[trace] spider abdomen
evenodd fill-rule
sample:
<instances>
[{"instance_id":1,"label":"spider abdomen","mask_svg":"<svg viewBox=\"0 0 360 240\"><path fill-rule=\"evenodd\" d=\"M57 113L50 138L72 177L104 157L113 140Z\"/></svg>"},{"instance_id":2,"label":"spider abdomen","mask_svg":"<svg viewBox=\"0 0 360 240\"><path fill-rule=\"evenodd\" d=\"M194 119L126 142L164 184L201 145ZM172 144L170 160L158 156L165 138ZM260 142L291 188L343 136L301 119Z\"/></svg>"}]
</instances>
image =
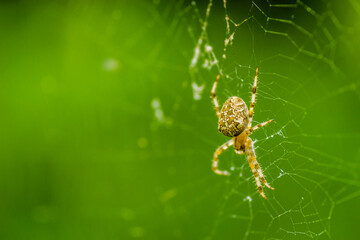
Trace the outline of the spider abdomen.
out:
<instances>
[{"instance_id":1,"label":"spider abdomen","mask_svg":"<svg viewBox=\"0 0 360 240\"><path fill-rule=\"evenodd\" d=\"M220 116L218 124L218 128L219 132L226 136L235 137L242 133L245 129L247 125L249 120L249 116L248 109L244 101L240 98L235 96L229 98L224 104L220 112Z\"/></svg>"}]
</instances>

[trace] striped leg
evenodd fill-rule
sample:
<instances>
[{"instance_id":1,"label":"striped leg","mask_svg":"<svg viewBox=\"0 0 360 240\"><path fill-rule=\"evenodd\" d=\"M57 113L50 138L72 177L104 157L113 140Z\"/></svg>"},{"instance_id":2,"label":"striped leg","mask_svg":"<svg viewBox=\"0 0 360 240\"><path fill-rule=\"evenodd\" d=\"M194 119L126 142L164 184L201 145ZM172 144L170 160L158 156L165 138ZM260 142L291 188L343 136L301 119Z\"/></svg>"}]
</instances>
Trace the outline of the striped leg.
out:
<instances>
[{"instance_id":1,"label":"striped leg","mask_svg":"<svg viewBox=\"0 0 360 240\"><path fill-rule=\"evenodd\" d=\"M236 150L235 148L235 153L239 155L240 155L244 153L244 151L240 150Z\"/></svg>"},{"instance_id":2,"label":"striped leg","mask_svg":"<svg viewBox=\"0 0 360 240\"><path fill-rule=\"evenodd\" d=\"M212 88L211 95L213 103L215 107L216 113L219 119L220 115L220 109L216 96L216 91L217 83L220 78L220 73L219 73L216 78Z\"/></svg>"},{"instance_id":3,"label":"striped leg","mask_svg":"<svg viewBox=\"0 0 360 240\"><path fill-rule=\"evenodd\" d=\"M263 184L268 188L272 190L274 190L274 188L269 185L266 180L261 168L258 163L256 159L256 158L257 157L253 158L253 163L256 169L259 174L260 179Z\"/></svg>"},{"instance_id":4,"label":"striped leg","mask_svg":"<svg viewBox=\"0 0 360 240\"><path fill-rule=\"evenodd\" d=\"M218 169L218 156L229 147L233 145L233 138L222 145L215 151L213 160L212 165L212 169L216 174L221 175L229 176L230 174L230 173L226 171L222 171Z\"/></svg>"},{"instance_id":5,"label":"striped leg","mask_svg":"<svg viewBox=\"0 0 360 240\"><path fill-rule=\"evenodd\" d=\"M258 68L257 66L253 85L252 92L251 100L249 112L249 120L248 124L247 129L250 129L252 125L253 116L254 112L255 101L257 86L258 72Z\"/></svg>"},{"instance_id":6,"label":"striped leg","mask_svg":"<svg viewBox=\"0 0 360 240\"><path fill-rule=\"evenodd\" d=\"M261 183L262 182L265 186L273 190L275 188L273 188L269 185L265 179L264 175L256 159L255 150L254 152L253 144L250 138L248 138L245 145L247 157L248 159L249 165L252 170L253 174L255 178L256 184L259 192L262 197L266 199L266 197L263 191Z\"/></svg>"},{"instance_id":7,"label":"striped leg","mask_svg":"<svg viewBox=\"0 0 360 240\"><path fill-rule=\"evenodd\" d=\"M254 131L264 126L273 121L273 119L269 120L265 122L261 123L250 129L250 134Z\"/></svg>"},{"instance_id":8,"label":"striped leg","mask_svg":"<svg viewBox=\"0 0 360 240\"><path fill-rule=\"evenodd\" d=\"M266 199L266 197L263 191L263 189L261 183L259 179L258 172L256 170L254 166L251 158L253 158L249 155L247 156L249 165L253 173L257 187L258 190L261 196L265 199Z\"/></svg>"},{"instance_id":9,"label":"striped leg","mask_svg":"<svg viewBox=\"0 0 360 240\"><path fill-rule=\"evenodd\" d=\"M265 179L265 177L261 168L258 162L257 162L255 153L252 141L249 137L247 141L248 143L249 141L248 146L250 146L252 158L252 162L255 167L256 171L257 171L261 181L265 186L272 190L274 190L274 188L273 188L269 185Z\"/></svg>"}]
</instances>

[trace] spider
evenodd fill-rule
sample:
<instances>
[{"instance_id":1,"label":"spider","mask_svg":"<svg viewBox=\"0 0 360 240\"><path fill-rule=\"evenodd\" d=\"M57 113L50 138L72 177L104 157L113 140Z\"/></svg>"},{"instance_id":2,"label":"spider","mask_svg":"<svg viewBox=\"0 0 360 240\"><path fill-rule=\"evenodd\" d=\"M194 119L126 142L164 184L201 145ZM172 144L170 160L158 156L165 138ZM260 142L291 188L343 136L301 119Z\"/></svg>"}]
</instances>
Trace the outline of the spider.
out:
<instances>
[{"instance_id":1,"label":"spider","mask_svg":"<svg viewBox=\"0 0 360 240\"><path fill-rule=\"evenodd\" d=\"M257 161L252 140L249 136L256 130L264 126L273 121L273 119L259 124L253 127L252 124L257 86L258 72L258 68L257 66L252 91L250 109L249 111L246 104L240 97L235 96L228 98L220 109L215 93L218 81L220 78L220 73L217 75L211 91L211 97L215 108L216 114L218 117L218 129L221 134L233 138L226 142L215 151L212 163L212 169L216 174L228 176L231 174L226 171L222 171L218 169L218 156L229 147L233 146L236 154L241 154L246 153L249 165L253 173L258 190L261 196L266 199L261 182L267 187L272 190L275 190L266 181L262 170Z\"/></svg>"}]
</instances>

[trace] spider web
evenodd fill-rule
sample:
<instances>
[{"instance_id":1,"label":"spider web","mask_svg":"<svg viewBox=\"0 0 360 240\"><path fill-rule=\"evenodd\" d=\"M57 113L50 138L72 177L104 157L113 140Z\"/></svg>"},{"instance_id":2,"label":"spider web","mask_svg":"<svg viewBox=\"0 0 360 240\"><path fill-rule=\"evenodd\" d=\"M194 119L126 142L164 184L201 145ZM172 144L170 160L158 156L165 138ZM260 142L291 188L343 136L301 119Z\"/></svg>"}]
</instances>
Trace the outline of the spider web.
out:
<instances>
[{"instance_id":1,"label":"spider web","mask_svg":"<svg viewBox=\"0 0 360 240\"><path fill-rule=\"evenodd\" d=\"M270 0L240 1L206 0L198 1L40 1L36 4L25 1L2 1L3 56L0 74L3 131L1 190L2 239L278 239L359 239L360 189L359 111L360 107L359 77L360 4L353 0L338 1ZM230 177L217 176L211 170L211 162L215 149L229 139L217 132L217 118L209 95L216 75L221 72L217 93L220 105L230 96L240 96L248 105L256 66L260 68L254 124L271 119L275 121L251 135L257 156L268 181L276 190L264 189L267 201L259 196L245 155L239 156L229 149L220 156L220 169L232 172Z\"/></svg>"},{"instance_id":2,"label":"spider web","mask_svg":"<svg viewBox=\"0 0 360 240\"><path fill-rule=\"evenodd\" d=\"M194 1L187 5L181 17L194 44L193 54L189 62L190 83L184 83L184 97L177 97L172 112L162 112L159 98L154 99L155 129L160 125L170 126L191 137L184 150L174 150L175 155L180 154L188 183L174 187L162 195L163 202L175 208L180 207L187 212L201 211L204 202L211 201L210 216L205 222L210 223L211 230L194 238L219 239L330 239L345 231L343 225L350 225L357 217L348 218L344 224L342 217L349 215L353 208L342 208L360 197L359 139L360 130L357 124L359 104L359 81L354 79L351 70L355 65L354 58L345 59L341 52L349 52L353 43L347 41L357 27L352 24L355 18L346 18L344 13L351 8L355 11L352 16L358 16L359 4L353 0L337 6L334 2L320 1L252 1L210 1L206 3ZM211 101L208 96L216 74L220 72L222 76L219 82L217 93L220 105L230 96L241 96L248 104L256 66L260 68L257 98L253 125L271 119L276 120L252 135L258 160L271 186L275 187L275 191L265 190L268 200L264 200L259 196L245 156L239 156L229 150L220 156L220 169L228 169L232 172L229 178L215 176L195 177L206 163L209 167L205 170L210 174L210 161L200 165L193 162L196 155L196 161L210 160L216 148L228 139L216 133L216 118ZM182 197L195 192L197 196L183 204ZM184 107L180 107L187 97L192 97L193 103ZM186 115L190 120L175 120L179 115ZM339 206L343 213L335 212Z\"/></svg>"}]
</instances>

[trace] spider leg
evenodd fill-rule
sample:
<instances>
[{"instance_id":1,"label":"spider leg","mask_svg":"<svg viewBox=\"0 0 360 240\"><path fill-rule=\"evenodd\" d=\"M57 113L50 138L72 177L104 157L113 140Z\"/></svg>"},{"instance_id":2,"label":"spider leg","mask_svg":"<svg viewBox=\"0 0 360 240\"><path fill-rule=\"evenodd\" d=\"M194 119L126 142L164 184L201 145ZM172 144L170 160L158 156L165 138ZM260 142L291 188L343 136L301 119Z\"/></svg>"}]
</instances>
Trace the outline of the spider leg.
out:
<instances>
[{"instance_id":1,"label":"spider leg","mask_svg":"<svg viewBox=\"0 0 360 240\"><path fill-rule=\"evenodd\" d=\"M230 175L230 173L226 171L222 171L218 169L218 156L229 147L233 145L233 138L222 145L215 151L214 156L212 163L212 169L216 174L221 175L226 175L226 176Z\"/></svg>"},{"instance_id":2,"label":"spider leg","mask_svg":"<svg viewBox=\"0 0 360 240\"><path fill-rule=\"evenodd\" d=\"M256 170L252 160L252 157L248 155L248 162L251 169L253 173L257 187L260 194L265 200L266 198L266 197L263 191L263 189L260 181L259 178L258 172Z\"/></svg>"},{"instance_id":3,"label":"spider leg","mask_svg":"<svg viewBox=\"0 0 360 240\"><path fill-rule=\"evenodd\" d=\"M243 154L245 152L241 150L235 150L235 153L239 155Z\"/></svg>"},{"instance_id":4,"label":"spider leg","mask_svg":"<svg viewBox=\"0 0 360 240\"><path fill-rule=\"evenodd\" d=\"M259 124L250 129L250 133L251 133L256 130L262 127L263 127L269 123L273 121L273 119L272 119L270 120L269 120L265 122Z\"/></svg>"},{"instance_id":5,"label":"spider leg","mask_svg":"<svg viewBox=\"0 0 360 240\"><path fill-rule=\"evenodd\" d=\"M274 190L274 188L269 185L266 180L261 168L256 159L256 157L252 159L253 161L253 163L256 169L259 174L260 179L263 184L268 188L272 190Z\"/></svg>"},{"instance_id":6,"label":"spider leg","mask_svg":"<svg viewBox=\"0 0 360 240\"><path fill-rule=\"evenodd\" d=\"M251 100L249 112L249 120L248 124L247 129L250 129L252 124L253 117L254 111L255 101L257 86L258 72L258 68L257 66L252 90Z\"/></svg>"},{"instance_id":7,"label":"spider leg","mask_svg":"<svg viewBox=\"0 0 360 240\"><path fill-rule=\"evenodd\" d=\"M254 152L253 144L250 138L248 138L245 144L246 154L248 159L249 165L253 173L258 190L261 196L266 199L266 197L263 191L263 189L261 183L262 182L265 186L273 190L274 190L267 182L263 173L256 159L255 150Z\"/></svg>"},{"instance_id":8,"label":"spider leg","mask_svg":"<svg viewBox=\"0 0 360 240\"><path fill-rule=\"evenodd\" d=\"M249 138L252 150L252 156L253 154L252 158L253 164L254 165L256 169L259 174L260 179L263 184L267 187L272 190L274 190L274 188L273 188L269 185L265 179L265 177L261 168L258 162L257 162L255 153L251 139Z\"/></svg>"},{"instance_id":9,"label":"spider leg","mask_svg":"<svg viewBox=\"0 0 360 240\"><path fill-rule=\"evenodd\" d=\"M219 119L220 116L220 109L216 96L216 91L217 83L220 78L220 73L219 73L216 78L211 91L211 96L213 103L215 107L216 113Z\"/></svg>"}]
</instances>

